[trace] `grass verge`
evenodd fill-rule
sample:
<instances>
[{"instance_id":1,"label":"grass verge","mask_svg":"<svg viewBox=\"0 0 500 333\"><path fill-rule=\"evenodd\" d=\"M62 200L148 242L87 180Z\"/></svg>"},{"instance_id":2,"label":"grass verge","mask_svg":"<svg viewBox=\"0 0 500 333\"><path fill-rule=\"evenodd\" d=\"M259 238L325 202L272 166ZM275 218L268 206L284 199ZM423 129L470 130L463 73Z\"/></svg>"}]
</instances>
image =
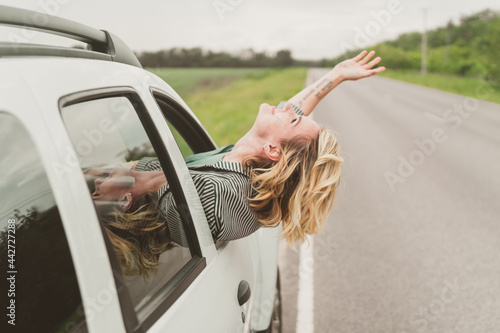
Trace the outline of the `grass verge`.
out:
<instances>
[{"instance_id":1,"label":"grass verge","mask_svg":"<svg viewBox=\"0 0 500 333\"><path fill-rule=\"evenodd\" d=\"M267 69L255 68L148 68L147 70L157 75L170 85L181 95L188 94L200 88L215 88L227 85L232 81L239 78L251 75L258 75L258 73L265 72Z\"/></svg>"}]
</instances>

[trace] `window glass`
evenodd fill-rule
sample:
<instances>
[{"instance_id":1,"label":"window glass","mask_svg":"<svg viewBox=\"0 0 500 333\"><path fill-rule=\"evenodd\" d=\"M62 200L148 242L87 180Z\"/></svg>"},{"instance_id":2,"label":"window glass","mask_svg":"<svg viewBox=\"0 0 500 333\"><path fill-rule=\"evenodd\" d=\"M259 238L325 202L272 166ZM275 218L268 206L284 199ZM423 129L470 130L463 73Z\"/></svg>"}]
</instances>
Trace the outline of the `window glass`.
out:
<instances>
[{"instance_id":1,"label":"window glass","mask_svg":"<svg viewBox=\"0 0 500 333\"><path fill-rule=\"evenodd\" d=\"M172 125L170 121L167 120L167 123L170 129L173 134L175 139L182 154L184 158L189 157L187 156L193 155L193 152L186 141L181 135L176 128Z\"/></svg>"},{"instance_id":2,"label":"window glass","mask_svg":"<svg viewBox=\"0 0 500 333\"><path fill-rule=\"evenodd\" d=\"M87 101L63 107L62 116L69 135L82 167L98 214L114 250L136 311L144 313L149 311L148 301L157 296L162 288L193 256L187 240L185 229L176 207L180 207L173 197L174 188L167 184L176 184L169 177L170 173L163 171L154 148L136 112L142 108L133 98L118 96Z\"/></svg>"},{"instance_id":3,"label":"window glass","mask_svg":"<svg viewBox=\"0 0 500 333\"><path fill-rule=\"evenodd\" d=\"M2 307L5 312L7 307L7 318L4 312L2 320L7 320L13 331L26 332L86 332L86 322L77 280L67 241L57 206L37 150L27 132L17 119L8 114L0 112L0 153L2 157L0 164L0 258L1 274L6 274L1 283Z\"/></svg>"}]
</instances>

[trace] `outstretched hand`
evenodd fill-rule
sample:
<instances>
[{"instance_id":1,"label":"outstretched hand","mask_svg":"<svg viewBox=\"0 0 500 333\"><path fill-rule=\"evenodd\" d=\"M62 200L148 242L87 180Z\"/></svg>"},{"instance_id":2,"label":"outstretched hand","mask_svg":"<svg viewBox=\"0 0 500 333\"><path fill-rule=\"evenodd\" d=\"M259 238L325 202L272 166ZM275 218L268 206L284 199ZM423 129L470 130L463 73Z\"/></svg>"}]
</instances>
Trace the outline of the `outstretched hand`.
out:
<instances>
[{"instance_id":1,"label":"outstretched hand","mask_svg":"<svg viewBox=\"0 0 500 333\"><path fill-rule=\"evenodd\" d=\"M343 80L356 80L374 75L379 73L385 70L384 66L373 69L371 68L380 62L382 58L378 57L370 61L369 61L375 53L375 51L371 51L369 54L366 50L359 53L356 57L343 61L336 65L334 69Z\"/></svg>"}]
</instances>

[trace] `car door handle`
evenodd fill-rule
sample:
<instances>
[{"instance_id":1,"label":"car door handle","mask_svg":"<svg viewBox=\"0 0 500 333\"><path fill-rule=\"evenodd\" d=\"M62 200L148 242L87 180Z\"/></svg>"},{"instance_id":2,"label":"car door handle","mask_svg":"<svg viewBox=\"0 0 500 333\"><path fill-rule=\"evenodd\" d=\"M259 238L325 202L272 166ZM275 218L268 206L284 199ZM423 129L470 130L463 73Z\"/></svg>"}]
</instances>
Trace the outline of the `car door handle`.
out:
<instances>
[{"instance_id":1,"label":"car door handle","mask_svg":"<svg viewBox=\"0 0 500 333\"><path fill-rule=\"evenodd\" d=\"M247 281L243 280L242 280L239 285L238 290L238 302L240 306L241 306L246 303L249 299L251 295L250 285L249 285Z\"/></svg>"}]
</instances>

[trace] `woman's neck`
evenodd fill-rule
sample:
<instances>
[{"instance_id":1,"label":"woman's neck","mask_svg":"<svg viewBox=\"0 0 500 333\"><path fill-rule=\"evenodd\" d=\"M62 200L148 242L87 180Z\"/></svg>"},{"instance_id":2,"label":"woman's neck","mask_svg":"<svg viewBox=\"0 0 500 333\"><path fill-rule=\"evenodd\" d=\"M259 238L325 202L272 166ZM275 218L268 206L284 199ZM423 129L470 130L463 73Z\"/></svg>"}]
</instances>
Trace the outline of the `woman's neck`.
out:
<instances>
[{"instance_id":1,"label":"woman's neck","mask_svg":"<svg viewBox=\"0 0 500 333\"><path fill-rule=\"evenodd\" d=\"M234 146L230 153L226 154L223 159L224 161L240 163L243 163L244 160L249 157L260 157L263 153L263 143L261 144L262 140L260 140L255 136L250 131L237 142Z\"/></svg>"},{"instance_id":2,"label":"woman's neck","mask_svg":"<svg viewBox=\"0 0 500 333\"><path fill-rule=\"evenodd\" d=\"M130 171L134 173L133 175L136 181L135 186L133 192L134 196L139 197L143 195L147 192L153 191L156 192L160 190L164 186L167 184L167 181L163 171Z\"/></svg>"}]
</instances>

